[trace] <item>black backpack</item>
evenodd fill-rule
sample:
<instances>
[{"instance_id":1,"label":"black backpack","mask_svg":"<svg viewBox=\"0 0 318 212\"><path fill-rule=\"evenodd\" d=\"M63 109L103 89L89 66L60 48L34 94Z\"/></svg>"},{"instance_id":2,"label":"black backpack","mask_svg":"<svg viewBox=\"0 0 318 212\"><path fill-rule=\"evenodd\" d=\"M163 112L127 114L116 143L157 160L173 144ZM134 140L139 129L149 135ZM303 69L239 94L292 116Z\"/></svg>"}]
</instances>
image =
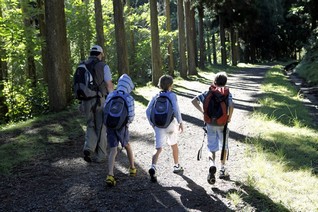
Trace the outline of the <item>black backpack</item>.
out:
<instances>
[{"instance_id":1,"label":"black backpack","mask_svg":"<svg viewBox=\"0 0 318 212\"><path fill-rule=\"evenodd\" d=\"M167 92L163 91L162 90L156 98L151 110L150 119L153 124L157 127L162 128L167 128L170 124L172 121L174 117L174 113L172 103L168 96Z\"/></svg>"},{"instance_id":2,"label":"black backpack","mask_svg":"<svg viewBox=\"0 0 318 212\"><path fill-rule=\"evenodd\" d=\"M128 119L128 113L127 98L130 94L127 94L122 91L114 91L114 94L104 107L104 123L107 128L115 129L119 129L123 127L127 123Z\"/></svg>"},{"instance_id":3,"label":"black backpack","mask_svg":"<svg viewBox=\"0 0 318 212\"><path fill-rule=\"evenodd\" d=\"M90 99L98 96L99 88L99 87L96 82L96 76L95 72L94 67L96 63L97 62L93 61L92 64L85 64L85 62L81 62L78 66L74 74L73 79L73 85L75 98L79 100L88 100Z\"/></svg>"}]
</instances>

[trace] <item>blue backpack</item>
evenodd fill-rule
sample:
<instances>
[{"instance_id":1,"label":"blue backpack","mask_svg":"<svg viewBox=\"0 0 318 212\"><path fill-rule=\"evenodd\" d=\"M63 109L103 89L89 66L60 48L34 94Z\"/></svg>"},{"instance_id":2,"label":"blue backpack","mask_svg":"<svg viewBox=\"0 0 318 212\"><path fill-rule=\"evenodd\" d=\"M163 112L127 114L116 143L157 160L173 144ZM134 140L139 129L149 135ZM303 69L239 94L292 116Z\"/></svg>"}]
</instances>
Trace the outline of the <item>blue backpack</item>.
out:
<instances>
[{"instance_id":1,"label":"blue backpack","mask_svg":"<svg viewBox=\"0 0 318 212\"><path fill-rule=\"evenodd\" d=\"M174 113L171 100L169 98L167 92L163 91L162 90L156 98L152 107L150 117L151 122L157 127L160 128L167 128L170 124L172 121L174 117Z\"/></svg>"},{"instance_id":2,"label":"blue backpack","mask_svg":"<svg viewBox=\"0 0 318 212\"><path fill-rule=\"evenodd\" d=\"M119 129L123 127L127 123L128 119L128 113L127 98L130 94L127 94L122 91L114 91L114 94L104 107L104 123L107 128L115 129Z\"/></svg>"}]
</instances>

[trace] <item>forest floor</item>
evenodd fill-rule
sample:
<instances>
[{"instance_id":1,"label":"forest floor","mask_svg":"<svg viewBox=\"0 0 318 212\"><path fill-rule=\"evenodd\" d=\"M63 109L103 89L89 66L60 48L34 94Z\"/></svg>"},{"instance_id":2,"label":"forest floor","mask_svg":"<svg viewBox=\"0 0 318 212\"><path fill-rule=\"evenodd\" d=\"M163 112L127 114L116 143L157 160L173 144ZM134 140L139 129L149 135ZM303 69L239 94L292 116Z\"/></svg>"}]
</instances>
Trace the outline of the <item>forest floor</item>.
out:
<instances>
[{"instance_id":1,"label":"forest floor","mask_svg":"<svg viewBox=\"0 0 318 212\"><path fill-rule=\"evenodd\" d=\"M152 183L147 172L151 164L151 157L154 150L153 145L153 131L145 118L145 105L137 103L135 120L130 127L131 142L138 171L137 176L131 178L128 173L128 162L125 150L118 153L116 160L115 175L118 179L117 186L110 188L105 185L105 178L107 174L107 162L99 164L93 163L88 164L83 159L82 147L84 139L84 135L62 144L56 145L54 150L30 163L24 164L16 168L13 175L6 177L2 176L0 187L0 211L245 211L248 207L249 211L257 211L257 203L247 200L239 204L233 204L228 197L231 193L245 190L243 183L246 175L241 168L247 146L244 142L245 138L253 133L253 124L249 117L250 112L257 106L256 102L260 91L260 85L269 66L260 66L252 68L241 69L230 75L228 84L232 93L235 104L235 109L232 121L229 125L231 131L229 140L230 154L227 165L230 175L229 179L218 179L214 185L207 184L208 165L208 150L204 149L201 161L196 161L197 152L202 143L204 133L202 129L203 124L202 117L189 101L200 92L207 89L211 79L202 78L198 81L188 81L186 86L176 83L175 90L178 96L180 108L184 122L184 132L179 135L180 162L184 169L184 173L179 175L172 173L173 162L170 147L166 145L159 158L158 165L158 183ZM274 202L268 201L269 210ZM74 116L79 116L78 111L74 111ZM153 94L145 94L152 97Z\"/></svg>"}]
</instances>

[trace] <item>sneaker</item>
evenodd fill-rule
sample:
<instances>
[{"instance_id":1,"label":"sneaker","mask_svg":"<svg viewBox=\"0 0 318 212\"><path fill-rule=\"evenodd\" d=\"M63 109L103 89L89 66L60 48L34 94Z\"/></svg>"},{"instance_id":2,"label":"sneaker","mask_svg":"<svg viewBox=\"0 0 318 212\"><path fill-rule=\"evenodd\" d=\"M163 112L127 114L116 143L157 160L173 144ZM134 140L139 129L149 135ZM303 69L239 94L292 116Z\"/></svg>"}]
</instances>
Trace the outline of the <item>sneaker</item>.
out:
<instances>
[{"instance_id":1,"label":"sneaker","mask_svg":"<svg viewBox=\"0 0 318 212\"><path fill-rule=\"evenodd\" d=\"M179 174L183 172L184 171L183 167L179 166L181 165L179 163L177 167L176 164L173 168L173 173Z\"/></svg>"},{"instance_id":2,"label":"sneaker","mask_svg":"<svg viewBox=\"0 0 318 212\"><path fill-rule=\"evenodd\" d=\"M130 166L129 171L130 176L136 176L137 170L136 168L131 168Z\"/></svg>"},{"instance_id":3,"label":"sneaker","mask_svg":"<svg viewBox=\"0 0 318 212\"><path fill-rule=\"evenodd\" d=\"M116 185L116 181L114 177L115 176L107 175L106 180L106 182L107 186L112 187Z\"/></svg>"},{"instance_id":4,"label":"sneaker","mask_svg":"<svg viewBox=\"0 0 318 212\"><path fill-rule=\"evenodd\" d=\"M215 184L216 180L215 175L216 171L216 167L215 166L211 166L209 169L209 173L207 179L208 183L212 185Z\"/></svg>"},{"instance_id":5,"label":"sneaker","mask_svg":"<svg viewBox=\"0 0 318 212\"><path fill-rule=\"evenodd\" d=\"M102 163L106 162L106 159L102 159L95 157L93 157L92 159L91 157L91 161L95 163Z\"/></svg>"},{"instance_id":6,"label":"sneaker","mask_svg":"<svg viewBox=\"0 0 318 212\"><path fill-rule=\"evenodd\" d=\"M151 182L157 182L157 178L155 173L156 173L155 167L154 169L153 167L148 170L150 171L148 171L150 176Z\"/></svg>"},{"instance_id":7,"label":"sneaker","mask_svg":"<svg viewBox=\"0 0 318 212\"><path fill-rule=\"evenodd\" d=\"M89 163L93 161L92 160L90 156L90 151L89 150L85 150L83 151L84 155L84 160Z\"/></svg>"},{"instance_id":8,"label":"sneaker","mask_svg":"<svg viewBox=\"0 0 318 212\"><path fill-rule=\"evenodd\" d=\"M219 176L220 179L224 179L230 176L229 175L229 174L225 168L224 167L220 169Z\"/></svg>"}]
</instances>

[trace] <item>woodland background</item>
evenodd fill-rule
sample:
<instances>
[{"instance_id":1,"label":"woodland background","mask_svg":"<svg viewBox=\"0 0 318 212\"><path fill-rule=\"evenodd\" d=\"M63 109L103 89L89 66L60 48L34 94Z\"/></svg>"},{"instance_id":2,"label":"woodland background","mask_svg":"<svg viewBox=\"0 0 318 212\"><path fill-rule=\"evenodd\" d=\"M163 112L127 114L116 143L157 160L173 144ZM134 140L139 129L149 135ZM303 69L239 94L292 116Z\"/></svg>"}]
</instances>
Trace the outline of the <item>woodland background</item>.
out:
<instances>
[{"instance_id":1,"label":"woodland background","mask_svg":"<svg viewBox=\"0 0 318 212\"><path fill-rule=\"evenodd\" d=\"M111 68L114 82L123 73L128 73L138 85L152 84L156 85L160 76L165 73L186 79L211 65L234 66L241 62L248 63L286 62L299 61L296 72L310 83L318 85L317 56L317 34L318 2L313 0L148 0L53 0L0 0L0 125L29 119L53 111L61 111L74 103L72 92L72 76L78 63L86 58L92 45L99 44L104 48L106 62Z\"/></svg>"}]
</instances>

